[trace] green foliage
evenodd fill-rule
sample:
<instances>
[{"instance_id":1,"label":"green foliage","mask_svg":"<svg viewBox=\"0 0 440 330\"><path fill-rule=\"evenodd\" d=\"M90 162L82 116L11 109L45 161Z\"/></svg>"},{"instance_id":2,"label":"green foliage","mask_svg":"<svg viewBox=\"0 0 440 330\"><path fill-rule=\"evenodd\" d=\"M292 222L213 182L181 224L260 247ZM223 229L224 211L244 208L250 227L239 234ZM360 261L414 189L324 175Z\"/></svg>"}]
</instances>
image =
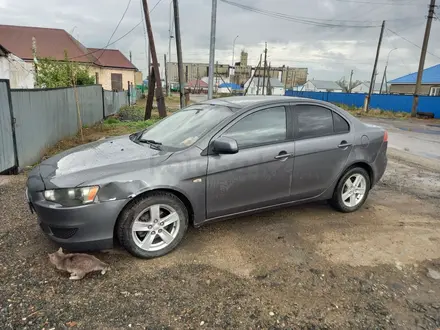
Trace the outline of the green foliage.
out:
<instances>
[{"instance_id":1,"label":"green foliage","mask_svg":"<svg viewBox=\"0 0 440 330\"><path fill-rule=\"evenodd\" d=\"M144 129L152 125L158 121L160 119L152 119L145 121L142 120L138 121L121 121L113 117L109 117L111 118L107 118L104 122L104 128L110 129L113 128L124 128L129 130L130 131L136 131Z\"/></svg>"},{"instance_id":2,"label":"green foliage","mask_svg":"<svg viewBox=\"0 0 440 330\"><path fill-rule=\"evenodd\" d=\"M37 66L37 86L43 88L70 87L74 85L90 85L95 83L95 78L89 75L88 66L86 65L75 62L69 61L66 52L64 61L58 61L52 58L39 58Z\"/></svg>"}]
</instances>

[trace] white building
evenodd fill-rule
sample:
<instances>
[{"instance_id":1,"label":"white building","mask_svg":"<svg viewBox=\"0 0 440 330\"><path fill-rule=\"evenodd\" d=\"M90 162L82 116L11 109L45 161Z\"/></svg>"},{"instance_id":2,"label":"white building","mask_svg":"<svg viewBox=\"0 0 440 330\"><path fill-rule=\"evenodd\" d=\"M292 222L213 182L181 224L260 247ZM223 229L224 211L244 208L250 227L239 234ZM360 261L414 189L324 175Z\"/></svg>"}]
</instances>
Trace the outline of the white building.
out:
<instances>
[{"instance_id":1,"label":"white building","mask_svg":"<svg viewBox=\"0 0 440 330\"><path fill-rule=\"evenodd\" d=\"M341 92L343 91L341 87L335 82L331 81L317 80L308 80L304 85L303 91L324 92Z\"/></svg>"},{"instance_id":2,"label":"white building","mask_svg":"<svg viewBox=\"0 0 440 330\"><path fill-rule=\"evenodd\" d=\"M10 88L18 88L23 89L34 88L34 81L35 77L32 64L31 63L27 63L10 52L7 49L0 45L0 79L8 79L10 83Z\"/></svg>"},{"instance_id":3,"label":"white building","mask_svg":"<svg viewBox=\"0 0 440 330\"><path fill-rule=\"evenodd\" d=\"M263 89L263 77L255 77L248 80L244 85L244 90L248 89L247 95L257 95L257 89L258 91L258 95L285 95L285 90L284 86L281 81L275 78L265 78L265 85Z\"/></svg>"},{"instance_id":4,"label":"white building","mask_svg":"<svg viewBox=\"0 0 440 330\"><path fill-rule=\"evenodd\" d=\"M369 91L370 86L370 82L366 81L364 82L352 89L351 93L368 93ZM380 92L380 87L381 83L375 83L374 86L373 93L375 94L379 94ZM386 93L386 85L384 84L382 88L382 92L385 93Z\"/></svg>"}]
</instances>

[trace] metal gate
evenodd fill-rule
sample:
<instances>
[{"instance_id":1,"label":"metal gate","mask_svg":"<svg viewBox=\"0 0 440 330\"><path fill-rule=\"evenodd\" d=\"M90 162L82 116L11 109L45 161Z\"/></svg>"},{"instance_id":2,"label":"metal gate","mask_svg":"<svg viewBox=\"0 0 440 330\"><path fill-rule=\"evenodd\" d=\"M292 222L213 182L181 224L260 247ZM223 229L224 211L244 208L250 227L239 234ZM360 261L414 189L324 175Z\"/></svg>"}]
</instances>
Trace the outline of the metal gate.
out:
<instances>
[{"instance_id":1,"label":"metal gate","mask_svg":"<svg viewBox=\"0 0 440 330\"><path fill-rule=\"evenodd\" d=\"M9 84L9 80L0 79L0 173L16 168L18 166L17 159L15 137L15 133L13 125L13 121L11 97Z\"/></svg>"}]
</instances>

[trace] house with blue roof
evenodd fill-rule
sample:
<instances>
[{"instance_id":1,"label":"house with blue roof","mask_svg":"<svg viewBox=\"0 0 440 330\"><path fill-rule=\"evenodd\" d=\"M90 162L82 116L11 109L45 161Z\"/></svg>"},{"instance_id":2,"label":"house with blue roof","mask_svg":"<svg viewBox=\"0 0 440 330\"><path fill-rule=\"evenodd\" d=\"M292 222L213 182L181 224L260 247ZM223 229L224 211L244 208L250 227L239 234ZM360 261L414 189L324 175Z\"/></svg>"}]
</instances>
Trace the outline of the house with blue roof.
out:
<instances>
[{"instance_id":1,"label":"house with blue roof","mask_svg":"<svg viewBox=\"0 0 440 330\"><path fill-rule=\"evenodd\" d=\"M428 68L423 71L422 80L420 91L419 95L440 96L440 64L433 66ZM390 93L395 94L414 94L417 77L417 72L415 72L390 81L389 80L390 88Z\"/></svg>"}]
</instances>

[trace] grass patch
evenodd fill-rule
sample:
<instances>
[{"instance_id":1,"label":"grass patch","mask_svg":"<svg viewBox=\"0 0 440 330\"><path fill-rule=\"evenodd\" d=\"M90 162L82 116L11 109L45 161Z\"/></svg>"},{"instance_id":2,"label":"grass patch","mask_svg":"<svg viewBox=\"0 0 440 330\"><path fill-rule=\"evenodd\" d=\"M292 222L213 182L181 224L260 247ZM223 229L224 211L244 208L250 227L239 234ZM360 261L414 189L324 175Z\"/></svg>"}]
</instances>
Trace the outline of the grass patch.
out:
<instances>
[{"instance_id":1,"label":"grass patch","mask_svg":"<svg viewBox=\"0 0 440 330\"><path fill-rule=\"evenodd\" d=\"M409 119L411 116L411 114L406 112L396 111L388 111L380 109L371 109L367 112L364 112L362 108L359 108L354 106L350 106L343 104L334 104L341 108L349 112L353 115L360 117L369 117L384 118L405 119Z\"/></svg>"}]
</instances>

